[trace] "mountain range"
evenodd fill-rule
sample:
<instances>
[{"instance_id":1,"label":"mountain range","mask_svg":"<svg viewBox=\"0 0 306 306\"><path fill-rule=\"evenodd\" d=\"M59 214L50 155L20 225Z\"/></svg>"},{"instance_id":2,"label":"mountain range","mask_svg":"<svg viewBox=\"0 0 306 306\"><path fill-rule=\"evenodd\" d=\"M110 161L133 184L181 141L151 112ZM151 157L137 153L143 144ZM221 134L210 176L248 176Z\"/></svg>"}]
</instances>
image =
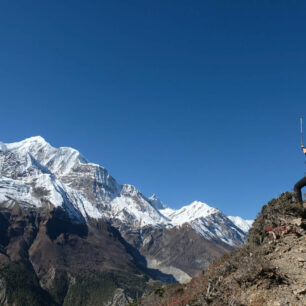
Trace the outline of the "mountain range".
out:
<instances>
[{"instance_id":1,"label":"mountain range","mask_svg":"<svg viewBox=\"0 0 306 306\"><path fill-rule=\"evenodd\" d=\"M155 289L138 301L137 305L148 306L177 305L192 306L247 305L287 305L302 306L306 305L306 202L296 203L294 192L286 192L273 199L264 205L258 214L249 232L246 245L222 256L209 265L204 271L193 278L189 283L183 284L165 285Z\"/></svg>"},{"instance_id":2,"label":"mountain range","mask_svg":"<svg viewBox=\"0 0 306 306\"><path fill-rule=\"evenodd\" d=\"M126 184L120 185L103 166L89 162L79 151L69 147L54 148L40 136L35 136L16 143L0 143L0 217L2 221L0 236L0 263L8 263L25 262L39 283L38 287L50 293L50 278L64 277L68 289L59 305L69 297L72 281L80 271L94 270L103 273L116 270L124 271L130 275L142 275L145 284L151 279L169 282L185 282L198 273L217 257L226 252L243 245L252 222L238 217L227 217L223 212L200 201L195 201L188 205L175 210L164 204L155 194L150 197L143 195L136 187ZM116 294L110 294L111 298L118 298L124 302L134 298L132 293L127 294L130 288L116 284ZM78 252L79 258L72 251Z\"/></svg>"}]
</instances>

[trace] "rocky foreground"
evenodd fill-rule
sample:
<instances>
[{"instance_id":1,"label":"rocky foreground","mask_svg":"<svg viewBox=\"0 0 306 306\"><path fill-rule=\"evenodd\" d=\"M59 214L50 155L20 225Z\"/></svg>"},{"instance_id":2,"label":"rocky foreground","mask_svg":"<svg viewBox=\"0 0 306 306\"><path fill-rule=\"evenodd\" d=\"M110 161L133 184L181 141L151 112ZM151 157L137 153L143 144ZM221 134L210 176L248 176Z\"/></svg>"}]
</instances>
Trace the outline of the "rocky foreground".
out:
<instances>
[{"instance_id":1,"label":"rocky foreground","mask_svg":"<svg viewBox=\"0 0 306 306\"><path fill-rule=\"evenodd\" d=\"M306 202L303 207L295 203L291 193L284 193L278 199L274 199L263 207L249 232L248 242L246 246L225 255L215 262L204 272L191 280L188 284L164 286L156 289L135 305L191 305L270 305L306 305L306 223L305 214Z\"/></svg>"}]
</instances>

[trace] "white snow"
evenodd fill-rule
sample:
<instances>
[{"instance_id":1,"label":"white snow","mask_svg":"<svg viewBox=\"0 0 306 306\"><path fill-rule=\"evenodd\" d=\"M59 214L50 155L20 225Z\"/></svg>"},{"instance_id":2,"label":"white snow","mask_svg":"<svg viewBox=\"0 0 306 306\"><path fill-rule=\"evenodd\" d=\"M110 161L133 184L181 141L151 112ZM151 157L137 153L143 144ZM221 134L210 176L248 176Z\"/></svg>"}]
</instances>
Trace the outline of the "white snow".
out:
<instances>
[{"instance_id":1,"label":"white snow","mask_svg":"<svg viewBox=\"0 0 306 306\"><path fill-rule=\"evenodd\" d=\"M238 216L228 216L229 219L239 228L243 231L247 233L248 231L251 227L254 221L255 220L247 220L242 218Z\"/></svg>"},{"instance_id":2,"label":"white snow","mask_svg":"<svg viewBox=\"0 0 306 306\"><path fill-rule=\"evenodd\" d=\"M129 218L132 226L137 227L142 227L148 225L154 225L166 223L169 221L165 217L158 213L154 208L144 201L138 200L140 201L135 201L135 198L123 194L120 197L113 198L115 199L111 201L110 205L112 208L111 210L112 218L118 219L123 221Z\"/></svg>"},{"instance_id":3,"label":"white snow","mask_svg":"<svg viewBox=\"0 0 306 306\"><path fill-rule=\"evenodd\" d=\"M22 182L18 181L2 176L0 178L0 203L8 205L14 201L18 202L22 205L28 205L32 207L40 207L41 205L39 200L32 196L31 190L32 191L31 187L26 184Z\"/></svg>"},{"instance_id":4,"label":"white snow","mask_svg":"<svg viewBox=\"0 0 306 306\"><path fill-rule=\"evenodd\" d=\"M218 212L218 210L217 209L210 206L205 203L198 201L197 201L192 202L192 203L177 210L173 210L172 213L170 209L162 210L167 216L169 218L172 220L172 224L177 225L181 225L187 222L190 222L196 219L200 218L204 218L214 213Z\"/></svg>"},{"instance_id":5,"label":"white snow","mask_svg":"<svg viewBox=\"0 0 306 306\"><path fill-rule=\"evenodd\" d=\"M161 214L162 214L168 218L170 219L171 218L170 216L174 214L177 210L167 207L168 208L161 209L159 210Z\"/></svg>"},{"instance_id":6,"label":"white snow","mask_svg":"<svg viewBox=\"0 0 306 306\"><path fill-rule=\"evenodd\" d=\"M86 165L88 162L80 153L80 152L72 148L68 147L61 147L57 149L53 147L48 143L40 136L34 136L36 137L31 137L19 142L12 143L6 144L7 149L11 151L15 152L20 156L24 156L30 154L39 162L44 166L48 167L48 169L57 175L65 175L70 172L73 167L81 163Z\"/></svg>"},{"instance_id":7,"label":"white snow","mask_svg":"<svg viewBox=\"0 0 306 306\"><path fill-rule=\"evenodd\" d=\"M73 188L65 187L69 201L74 204L75 208L79 210L80 212L85 218L90 217L94 219L99 219L103 217L103 213L100 212L86 197L82 192L74 190Z\"/></svg>"},{"instance_id":8,"label":"white snow","mask_svg":"<svg viewBox=\"0 0 306 306\"><path fill-rule=\"evenodd\" d=\"M4 143L0 142L0 152L5 152L7 149L6 145Z\"/></svg>"},{"instance_id":9,"label":"white snow","mask_svg":"<svg viewBox=\"0 0 306 306\"><path fill-rule=\"evenodd\" d=\"M35 137L31 137L18 142L6 144L8 150L13 151L19 151L20 153L24 153L24 155L28 153L31 153L34 149L34 151L38 151L40 148L50 146L48 147L52 147L40 136L33 136Z\"/></svg>"}]
</instances>

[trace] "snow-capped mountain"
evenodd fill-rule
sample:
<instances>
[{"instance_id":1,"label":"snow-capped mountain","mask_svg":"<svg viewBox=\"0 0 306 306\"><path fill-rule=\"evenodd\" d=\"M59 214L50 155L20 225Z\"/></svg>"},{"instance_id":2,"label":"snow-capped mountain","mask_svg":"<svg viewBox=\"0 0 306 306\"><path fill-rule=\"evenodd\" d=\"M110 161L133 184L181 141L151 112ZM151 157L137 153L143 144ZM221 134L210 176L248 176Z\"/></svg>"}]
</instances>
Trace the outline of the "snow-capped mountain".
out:
<instances>
[{"instance_id":1,"label":"snow-capped mountain","mask_svg":"<svg viewBox=\"0 0 306 306\"><path fill-rule=\"evenodd\" d=\"M30 214L34 211L36 215L44 212L44 218L49 215L62 220L48 222L62 222L60 227L51 225L51 232L67 228L73 232L78 229L85 233L88 227L92 233L99 222L105 222L118 230L124 241L138 252L131 252L138 258L144 257L145 261L139 258L142 265L146 262L146 267L160 271L164 277L175 279L179 281L187 281L220 255L244 243L247 234L236 219L230 220L221 211L202 202L196 201L177 210L172 209L165 205L155 194L150 197L146 197L134 186L127 184L121 185L112 177L104 167L90 162L78 151L69 147L54 148L41 137L37 136L13 143L0 143L0 212L9 210L13 212L20 209Z\"/></svg>"},{"instance_id":2,"label":"snow-capped mountain","mask_svg":"<svg viewBox=\"0 0 306 306\"><path fill-rule=\"evenodd\" d=\"M181 226L186 223L190 224L192 228L206 239L219 239L225 243L232 245L237 245L237 241L241 242L245 238L245 234L240 227L234 224L226 217L224 213L217 209L210 206L205 203L198 201L194 201L194 202L177 210L174 210L169 208L165 208L159 211L170 219L173 226Z\"/></svg>"},{"instance_id":3,"label":"snow-capped mountain","mask_svg":"<svg viewBox=\"0 0 306 306\"><path fill-rule=\"evenodd\" d=\"M120 185L108 173L106 169L96 164L90 163L75 149L65 147L56 149L46 142L43 138L38 136L29 138L20 142L2 145L3 150L0 155L0 173L7 178L18 184L23 181L27 186L27 193L23 205L42 207L45 201L49 201L55 207L62 206L66 208L70 205L80 212L83 218L98 218L118 219L125 223L139 227L151 224L155 225L169 222L136 188L130 185ZM20 193L12 193L5 199L18 201ZM38 188L45 195L39 200L35 192ZM79 219L75 214L74 219Z\"/></svg>"},{"instance_id":4,"label":"snow-capped mountain","mask_svg":"<svg viewBox=\"0 0 306 306\"><path fill-rule=\"evenodd\" d=\"M212 240L219 240L232 246L237 246L243 243L246 236L244 224L242 219L229 219L219 210L201 202L194 202L177 210L169 208L159 200L155 194L149 199L133 186L127 184L121 185L101 166L90 162L75 149L66 147L54 148L41 137L37 136L29 138L19 142L5 144L1 142L0 149L0 205L7 207L13 206L15 202L26 208L57 207L62 207L74 222L86 222L86 220L103 218L109 221L119 229L139 229L150 226L156 228L164 226L168 228L179 227L187 224L204 238Z\"/></svg>"},{"instance_id":5,"label":"snow-capped mountain","mask_svg":"<svg viewBox=\"0 0 306 306\"><path fill-rule=\"evenodd\" d=\"M246 233L248 232L252 225L254 221L255 220L247 220L242 218L238 216L228 216L229 219L238 227Z\"/></svg>"},{"instance_id":6,"label":"snow-capped mountain","mask_svg":"<svg viewBox=\"0 0 306 306\"><path fill-rule=\"evenodd\" d=\"M197 201L192 202L192 203L177 210L175 210L168 208L161 210L162 213L172 220L173 225L181 225L187 222L191 222L199 218L204 218L212 214L219 212L218 210L202 202L198 201Z\"/></svg>"}]
</instances>

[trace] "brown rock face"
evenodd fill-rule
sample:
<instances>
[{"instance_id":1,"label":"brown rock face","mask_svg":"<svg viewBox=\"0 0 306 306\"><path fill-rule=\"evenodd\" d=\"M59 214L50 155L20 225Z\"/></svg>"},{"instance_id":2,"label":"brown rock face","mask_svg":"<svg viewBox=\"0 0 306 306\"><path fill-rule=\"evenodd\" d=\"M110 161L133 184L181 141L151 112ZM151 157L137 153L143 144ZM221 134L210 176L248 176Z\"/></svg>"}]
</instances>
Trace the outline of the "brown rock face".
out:
<instances>
[{"instance_id":1,"label":"brown rock face","mask_svg":"<svg viewBox=\"0 0 306 306\"><path fill-rule=\"evenodd\" d=\"M197 234L188 224L178 228L148 228L142 229L141 234L137 231L125 231L123 237L131 244L136 247L147 260L148 265L161 270L161 271L173 274L178 281L185 282L207 267L211 262L225 253L231 251L233 248L226 244L219 241L208 240Z\"/></svg>"}]
</instances>

